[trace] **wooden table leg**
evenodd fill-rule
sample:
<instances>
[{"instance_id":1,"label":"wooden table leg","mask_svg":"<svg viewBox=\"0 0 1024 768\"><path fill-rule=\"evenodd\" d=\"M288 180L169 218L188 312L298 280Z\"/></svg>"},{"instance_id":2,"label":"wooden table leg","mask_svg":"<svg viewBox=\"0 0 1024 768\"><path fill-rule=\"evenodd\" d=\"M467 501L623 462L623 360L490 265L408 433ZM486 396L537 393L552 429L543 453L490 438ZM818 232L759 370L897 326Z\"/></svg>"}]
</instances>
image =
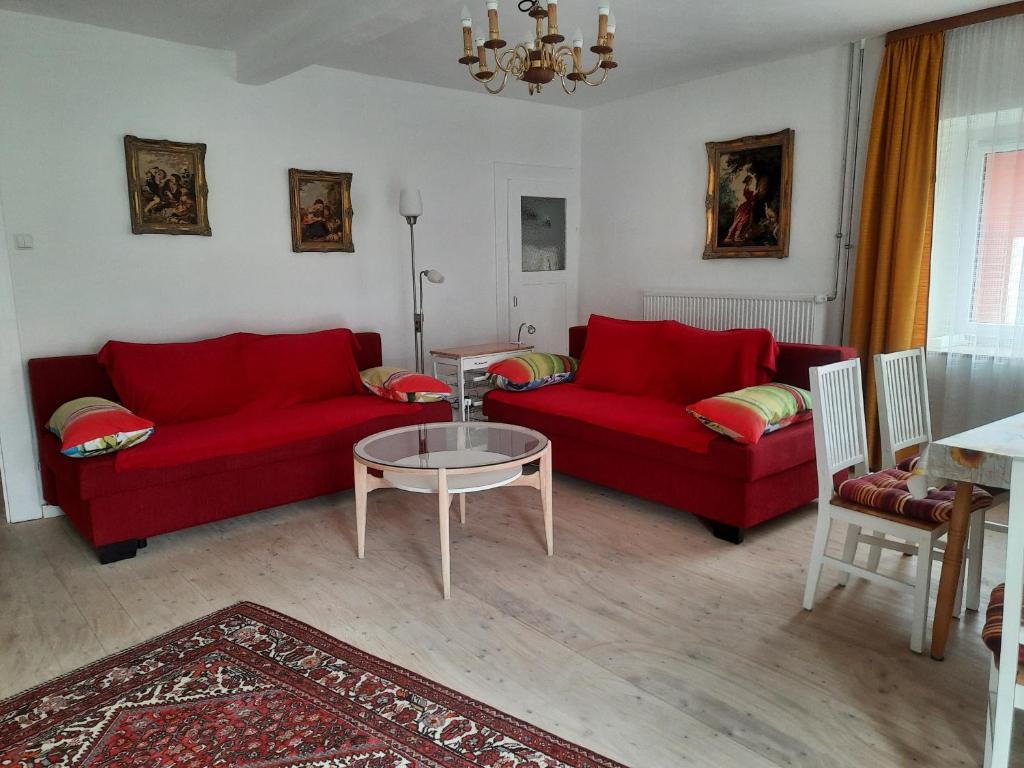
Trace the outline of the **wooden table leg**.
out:
<instances>
[{"instance_id":1,"label":"wooden table leg","mask_svg":"<svg viewBox=\"0 0 1024 768\"><path fill-rule=\"evenodd\" d=\"M937 595L932 634L931 655L933 659L942 660L944 656L963 559L965 537L970 521L970 509L974 484L958 481L949 527Z\"/></svg>"},{"instance_id":2,"label":"wooden table leg","mask_svg":"<svg viewBox=\"0 0 1024 768\"><path fill-rule=\"evenodd\" d=\"M550 444L540 460L540 486L544 516L545 533L548 557L553 555L553 520L552 497L552 460Z\"/></svg>"},{"instance_id":3,"label":"wooden table leg","mask_svg":"<svg viewBox=\"0 0 1024 768\"><path fill-rule=\"evenodd\" d=\"M451 595L450 560L450 542L449 531L450 497L448 490L447 474L445 468L439 468L438 473L438 490L439 520L441 551L443 591L444 599L450 599Z\"/></svg>"},{"instance_id":4,"label":"wooden table leg","mask_svg":"<svg viewBox=\"0 0 1024 768\"><path fill-rule=\"evenodd\" d=\"M354 460L354 479L357 529L357 554L360 559L364 558L366 513L368 488L367 477L367 467L357 460Z\"/></svg>"}]
</instances>

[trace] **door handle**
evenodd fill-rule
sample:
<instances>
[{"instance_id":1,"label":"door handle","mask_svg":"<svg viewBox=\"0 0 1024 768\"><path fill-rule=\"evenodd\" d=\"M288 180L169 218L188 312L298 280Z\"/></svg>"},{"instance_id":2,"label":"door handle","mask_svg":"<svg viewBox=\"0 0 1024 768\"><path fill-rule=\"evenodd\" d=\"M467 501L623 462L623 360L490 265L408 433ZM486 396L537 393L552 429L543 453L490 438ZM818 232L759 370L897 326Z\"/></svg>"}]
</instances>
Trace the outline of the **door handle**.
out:
<instances>
[{"instance_id":1,"label":"door handle","mask_svg":"<svg viewBox=\"0 0 1024 768\"><path fill-rule=\"evenodd\" d=\"M513 307L518 307L518 300L517 296L513 296Z\"/></svg>"}]
</instances>

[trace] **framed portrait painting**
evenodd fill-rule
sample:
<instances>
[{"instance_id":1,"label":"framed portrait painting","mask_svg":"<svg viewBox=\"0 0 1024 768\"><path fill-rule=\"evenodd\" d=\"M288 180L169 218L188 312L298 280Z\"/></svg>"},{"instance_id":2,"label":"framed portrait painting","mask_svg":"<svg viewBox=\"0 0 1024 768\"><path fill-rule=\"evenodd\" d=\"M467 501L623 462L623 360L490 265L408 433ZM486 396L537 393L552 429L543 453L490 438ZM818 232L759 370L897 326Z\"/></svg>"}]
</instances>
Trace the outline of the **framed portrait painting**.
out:
<instances>
[{"instance_id":1,"label":"framed portrait painting","mask_svg":"<svg viewBox=\"0 0 1024 768\"><path fill-rule=\"evenodd\" d=\"M707 143L708 171L706 206L706 238L703 258L787 258L790 227L794 130L788 129L772 134L745 137L729 141Z\"/></svg>"},{"instance_id":2,"label":"framed portrait painting","mask_svg":"<svg viewBox=\"0 0 1024 768\"><path fill-rule=\"evenodd\" d=\"M289 169L289 177L292 241L293 252L319 251L324 252L355 252L352 236L351 173Z\"/></svg>"},{"instance_id":3,"label":"framed portrait painting","mask_svg":"<svg viewBox=\"0 0 1024 768\"><path fill-rule=\"evenodd\" d=\"M207 188L205 170L206 144L144 139L126 134L124 140L132 233L137 234L212 235L207 207Z\"/></svg>"}]
</instances>

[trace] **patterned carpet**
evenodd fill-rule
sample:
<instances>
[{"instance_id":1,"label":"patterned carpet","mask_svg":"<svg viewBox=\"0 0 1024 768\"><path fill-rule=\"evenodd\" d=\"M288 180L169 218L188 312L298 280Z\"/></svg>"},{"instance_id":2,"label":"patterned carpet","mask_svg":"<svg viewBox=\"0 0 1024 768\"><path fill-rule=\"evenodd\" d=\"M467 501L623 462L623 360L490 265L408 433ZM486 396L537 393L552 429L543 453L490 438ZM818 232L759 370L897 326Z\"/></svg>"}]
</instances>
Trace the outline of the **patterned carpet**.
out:
<instances>
[{"instance_id":1,"label":"patterned carpet","mask_svg":"<svg viewBox=\"0 0 1024 768\"><path fill-rule=\"evenodd\" d=\"M0 766L53 766L198 768L206 766L340 768L470 768L618 768L622 766L346 644L293 619L252 603L241 603L0 703Z\"/></svg>"}]
</instances>

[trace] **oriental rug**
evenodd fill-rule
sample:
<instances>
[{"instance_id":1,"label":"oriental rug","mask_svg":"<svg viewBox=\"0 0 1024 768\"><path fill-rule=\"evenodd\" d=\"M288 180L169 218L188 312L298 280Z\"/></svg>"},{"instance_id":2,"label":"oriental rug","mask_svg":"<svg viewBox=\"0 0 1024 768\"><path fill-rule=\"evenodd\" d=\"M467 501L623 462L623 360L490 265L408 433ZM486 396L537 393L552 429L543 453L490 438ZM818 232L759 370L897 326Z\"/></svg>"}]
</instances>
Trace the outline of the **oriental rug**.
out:
<instances>
[{"instance_id":1,"label":"oriental rug","mask_svg":"<svg viewBox=\"0 0 1024 768\"><path fill-rule=\"evenodd\" d=\"M206 766L340 768L619 768L623 766L331 637L296 620L252 603L240 603L0 703L0 766L201 768Z\"/></svg>"}]
</instances>

